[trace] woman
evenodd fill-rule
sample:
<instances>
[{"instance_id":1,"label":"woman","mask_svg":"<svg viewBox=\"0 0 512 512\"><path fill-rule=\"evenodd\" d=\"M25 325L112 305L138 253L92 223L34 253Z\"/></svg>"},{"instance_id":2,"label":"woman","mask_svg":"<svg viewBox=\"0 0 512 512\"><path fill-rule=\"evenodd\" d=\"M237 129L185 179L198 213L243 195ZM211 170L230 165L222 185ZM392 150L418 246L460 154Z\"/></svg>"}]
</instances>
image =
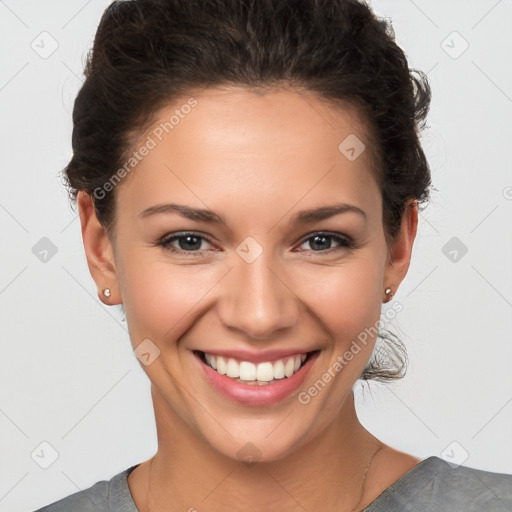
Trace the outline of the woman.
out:
<instances>
[{"instance_id":1,"label":"woman","mask_svg":"<svg viewBox=\"0 0 512 512\"><path fill-rule=\"evenodd\" d=\"M101 20L74 110L73 157L65 171L72 197L77 200L87 261L101 301L109 305L122 304L135 353L150 380L158 435L158 452L149 460L40 510L48 512L101 510L143 512L194 510L295 511L512 510L512 476L450 465L434 456L421 460L384 444L359 424L351 389L358 379L392 380L404 375L405 355L398 339L388 336L386 346L376 345L382 303L390 302L408 271L417 227L419 206L429 198L430 171L417 136L429 108L430 90L424 74L413 75L385 23L377 19L366 5L352 0L208 0L136 0L112 3Z\"/></svg>"}]
</instances>

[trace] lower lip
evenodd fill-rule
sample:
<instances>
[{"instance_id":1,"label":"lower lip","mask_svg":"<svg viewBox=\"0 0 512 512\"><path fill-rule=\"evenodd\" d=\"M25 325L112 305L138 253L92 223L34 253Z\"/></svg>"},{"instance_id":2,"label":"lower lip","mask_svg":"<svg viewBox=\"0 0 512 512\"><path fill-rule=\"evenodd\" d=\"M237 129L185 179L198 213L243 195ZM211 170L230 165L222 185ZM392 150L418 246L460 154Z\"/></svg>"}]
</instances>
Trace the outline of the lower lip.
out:
<instances>
[{"instance_id":1,"label":"lower lip","mask_svg":"<svg viewBox=\"0 0 512 512\"><path fill-rule=\"evenodd\" d=\"M318 351L311 354L300 369L290 377L276 380L274 383L266 385L253 385L243 384L225 375L222 375L203 362L199 354L195 353L194 354L210 384L228 398L244 405L257 406L264 406L274 404L293 394L301 386L309 372L319 353Z\"/></svg>"}]
</instances>

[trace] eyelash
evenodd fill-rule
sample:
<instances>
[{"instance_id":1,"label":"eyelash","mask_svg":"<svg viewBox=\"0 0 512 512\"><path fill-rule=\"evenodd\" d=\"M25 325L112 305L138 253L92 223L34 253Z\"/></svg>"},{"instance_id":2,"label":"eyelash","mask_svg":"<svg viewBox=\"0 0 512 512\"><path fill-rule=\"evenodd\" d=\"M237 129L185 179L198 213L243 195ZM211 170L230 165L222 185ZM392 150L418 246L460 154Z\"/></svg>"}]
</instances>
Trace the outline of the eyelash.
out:
<instances>
[{"instance_id":1,"label":"eyelash","mask_svg":"<svg viewBox=\"0 0 512 512\"><path fill-rule=\"evenodd\" d=\"M183 232L164 237L159 241L156 244L175 254L184 255L195 257L201 257L206 250L202 250L186 251L172 247L170 244L175 241L190 236L204 240L213 245L213 242L208 237L192 232ZM346 236L342 236L336 233L321 231L323 232L315 232L303 239L298 245L302 245L309 240L319 237L331 238L341 245L337 249L345 248L343 249L351 250L357 247L356 241ZM312 251L316 253L331 253L336 248L330 248L324 250Z\"/></svg>"}]
</instances>

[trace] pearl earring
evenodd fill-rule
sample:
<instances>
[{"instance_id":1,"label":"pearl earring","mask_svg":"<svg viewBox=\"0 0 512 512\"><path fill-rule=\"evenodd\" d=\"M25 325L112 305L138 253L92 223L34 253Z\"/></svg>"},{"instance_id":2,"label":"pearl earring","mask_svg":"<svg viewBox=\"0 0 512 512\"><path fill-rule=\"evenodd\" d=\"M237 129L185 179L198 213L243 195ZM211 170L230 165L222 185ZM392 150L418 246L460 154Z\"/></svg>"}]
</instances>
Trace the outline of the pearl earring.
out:
<instances>
[{"instance_id":1,"label":"pearl earring","mask_svg":"<svg viewBox=\"0 0 512 512\"><path fill-rule=\"evenodd\" d=\"M108 298L111 296L111 292L109 288L107 288L103 290L103 295Z\"/></svg>"},{"instance_id":2,"label":"pearl earring","mask_svg":"<svg viewBox=\"0 0 512 512\"><path fill-rule=\"evenodd\" d=\"M387 300L391 300L394 294L392 292L391 288L386 288L385 291L386 295L389 295L389 299Z\"/></svg>"}]
</instances>

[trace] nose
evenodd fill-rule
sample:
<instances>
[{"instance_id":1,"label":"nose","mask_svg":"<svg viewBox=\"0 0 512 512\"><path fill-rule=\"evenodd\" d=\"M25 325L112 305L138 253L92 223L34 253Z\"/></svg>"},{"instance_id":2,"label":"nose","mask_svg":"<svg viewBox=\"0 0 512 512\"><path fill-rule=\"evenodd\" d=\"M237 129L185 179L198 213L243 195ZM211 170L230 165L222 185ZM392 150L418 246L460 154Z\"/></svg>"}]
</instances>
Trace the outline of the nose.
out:
<instances>
[{"instance_id":1,"label":"nose","mask_svg":"<svg viewBox=\"0 0 512 512\"><path fill-rule=\"evenodd\" d=\"M222 298L218 306L218 313L223 324L229 329L241 331L247 339L262 340L282 336L285 329L292 327L298 322L300 308L298 296L287 285L283 271L276 268L271 268L267 259L262 255L255 261L248 263L240 258L230 272L223 291Z\"/></svg>"}]
</instances>

